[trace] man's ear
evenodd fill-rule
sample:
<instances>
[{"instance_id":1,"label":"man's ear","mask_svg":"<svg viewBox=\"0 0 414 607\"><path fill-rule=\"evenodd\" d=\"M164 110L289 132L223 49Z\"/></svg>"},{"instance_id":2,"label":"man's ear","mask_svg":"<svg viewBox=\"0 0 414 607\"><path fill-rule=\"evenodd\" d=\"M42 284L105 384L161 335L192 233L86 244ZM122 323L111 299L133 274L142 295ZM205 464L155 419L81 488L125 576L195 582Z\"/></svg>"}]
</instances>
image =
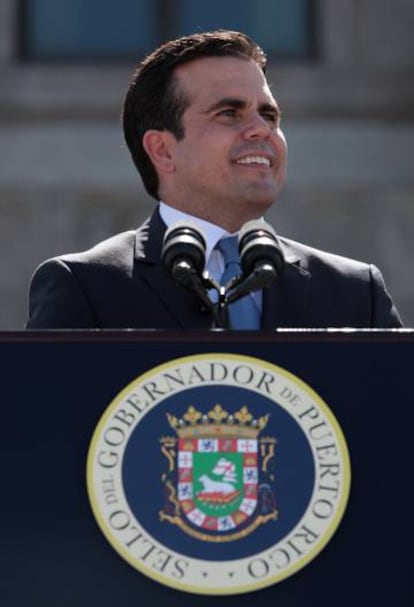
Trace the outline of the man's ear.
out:
<instances>
[{"instance_id":1,"label":"man's ear","mask_svg":"<svg viewBox=\"0 0 414 607\"><path fill-rule=\"evenodd\" d=\"M148 130L143 134L142 144L152 163L158 172L171 173L175 171L175 166L173 157L174 141L175 139L173 134L168 131Z\"/></svg>"}]
</instances>

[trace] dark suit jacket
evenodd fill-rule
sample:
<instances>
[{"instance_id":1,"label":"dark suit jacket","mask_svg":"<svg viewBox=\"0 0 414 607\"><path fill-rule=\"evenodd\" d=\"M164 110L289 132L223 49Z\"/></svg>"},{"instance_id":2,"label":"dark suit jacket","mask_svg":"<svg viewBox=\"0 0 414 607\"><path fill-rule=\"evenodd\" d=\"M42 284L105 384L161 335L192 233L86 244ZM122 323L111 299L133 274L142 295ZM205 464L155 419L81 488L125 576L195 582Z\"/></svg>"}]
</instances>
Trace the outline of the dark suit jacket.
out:
<instances>
[{"instance_id":1,"label":"dark suit jacket","mask_svg":"<svg viewBox=\"0 0 414 607\"><path fill-rule=\"evenodd\" d=\"M165 273L160 263L160 254L165 227L157 210L150 219L136 231L125 232L100 243L89 251L58 257L44 262L35 272L30 289L30 309L27 328L125 328L206 329L211 327L211 318L195 295L176 285ZM402 323L385 288L382 276L377 267L320 251L292 241L281 239L286 261L285 270L272 287L264 290L262 324L263 329L307 327L312 328L339 327L378 328L400 327Z\"/></svg>"}]
</instances>

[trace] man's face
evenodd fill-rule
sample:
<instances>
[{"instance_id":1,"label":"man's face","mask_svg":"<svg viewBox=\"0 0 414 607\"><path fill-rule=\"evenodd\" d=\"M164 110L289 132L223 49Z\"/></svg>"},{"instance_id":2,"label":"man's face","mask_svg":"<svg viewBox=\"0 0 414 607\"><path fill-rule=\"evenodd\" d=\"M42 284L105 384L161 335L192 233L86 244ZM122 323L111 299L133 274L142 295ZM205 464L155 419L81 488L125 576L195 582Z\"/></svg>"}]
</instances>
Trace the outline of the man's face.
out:
<instances>
[{"instance_id":1,"label":"man's face","mask_svg":"<svg viewBox=\"0 0 414 607\"><path fill-rule=\"evenodd\" d=\"M177 84L187 97L189 104L183 115L184 139L174 141L172 149L174 168L165 196L166 201L181 209L235 231L246 221L261 216L274 201L285 177L286 159L286 142L280 127L280 111L271 93L263 73L254 61L230 57L214 57L200 59L178 67L176 71Z\"/></svg>"}]
</instances>

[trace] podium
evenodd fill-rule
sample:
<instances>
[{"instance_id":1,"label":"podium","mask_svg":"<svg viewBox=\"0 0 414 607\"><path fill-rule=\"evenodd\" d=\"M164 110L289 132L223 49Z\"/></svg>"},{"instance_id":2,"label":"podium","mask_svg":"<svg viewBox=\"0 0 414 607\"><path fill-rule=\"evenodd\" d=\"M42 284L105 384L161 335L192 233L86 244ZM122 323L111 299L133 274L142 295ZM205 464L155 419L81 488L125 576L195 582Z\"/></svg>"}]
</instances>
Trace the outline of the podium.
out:
<instances>
[{"instance_id":1,"label":"podium","mask_svg":"<svg viewBox=\"0 0 414 607\"><path fill-rule=\"evenodd\" d=\"M4 607L63 607L155 605L170 607L242 607L253 603L259 606L320 607L363 605L403 607L414 604L414 593L410 579L413 556L413 512L412 503L414 403L412 396L414 371L414 332L409 330L371 331L280 331L276 333L128 331L60 331L4 332L0 334L1 389L1 485L0 604ZM352 479L348 504L335 532L320 552L292 574L271 585L247 592L209 595L177 589L144 575L119 555L99 528L88 496L86 472L92 437L105 410L135 379L170 361L202 357L213 352L216 357L237 356L265 361L302 381L327 403L342 430L349 452ZM178 535L183 532L166 521L163 527ZM266 534L273 527L263 525Z\"/></svg>"}]
</instances>

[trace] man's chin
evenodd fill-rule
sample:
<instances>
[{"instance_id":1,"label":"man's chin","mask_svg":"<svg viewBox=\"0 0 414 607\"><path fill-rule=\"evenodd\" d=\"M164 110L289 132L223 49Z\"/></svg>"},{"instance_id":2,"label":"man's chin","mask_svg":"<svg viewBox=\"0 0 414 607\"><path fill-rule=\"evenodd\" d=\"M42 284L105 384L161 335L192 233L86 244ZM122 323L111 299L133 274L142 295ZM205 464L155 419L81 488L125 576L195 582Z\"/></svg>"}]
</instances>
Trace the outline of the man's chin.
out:
<instances>
[{"instance_id":1,"label":"man's chin","mask_svg":"<svg viewBox=\"0 0 414 607\"><path fill-rule=\"evenodd\" d=\"M280 187L274 180L270 181L259 180L255 181L251 181L241 184L241 188L247 195L251 195L264 200L274 200L276 197Z\"/></svg>"},{"instance_id":2,"label":"man's chin","mask_svg":"<svg viewBox=\"0 0 414 607\"><path fill-rule=\"evenodd\" d=\"M260 209L264 212L274 204L276 200L278 194L278 190L274 188L270 188L266 189L262 188L256 188L248 190L246 189L243 197L250 206Z\"/></svg>"}]
</instances>

